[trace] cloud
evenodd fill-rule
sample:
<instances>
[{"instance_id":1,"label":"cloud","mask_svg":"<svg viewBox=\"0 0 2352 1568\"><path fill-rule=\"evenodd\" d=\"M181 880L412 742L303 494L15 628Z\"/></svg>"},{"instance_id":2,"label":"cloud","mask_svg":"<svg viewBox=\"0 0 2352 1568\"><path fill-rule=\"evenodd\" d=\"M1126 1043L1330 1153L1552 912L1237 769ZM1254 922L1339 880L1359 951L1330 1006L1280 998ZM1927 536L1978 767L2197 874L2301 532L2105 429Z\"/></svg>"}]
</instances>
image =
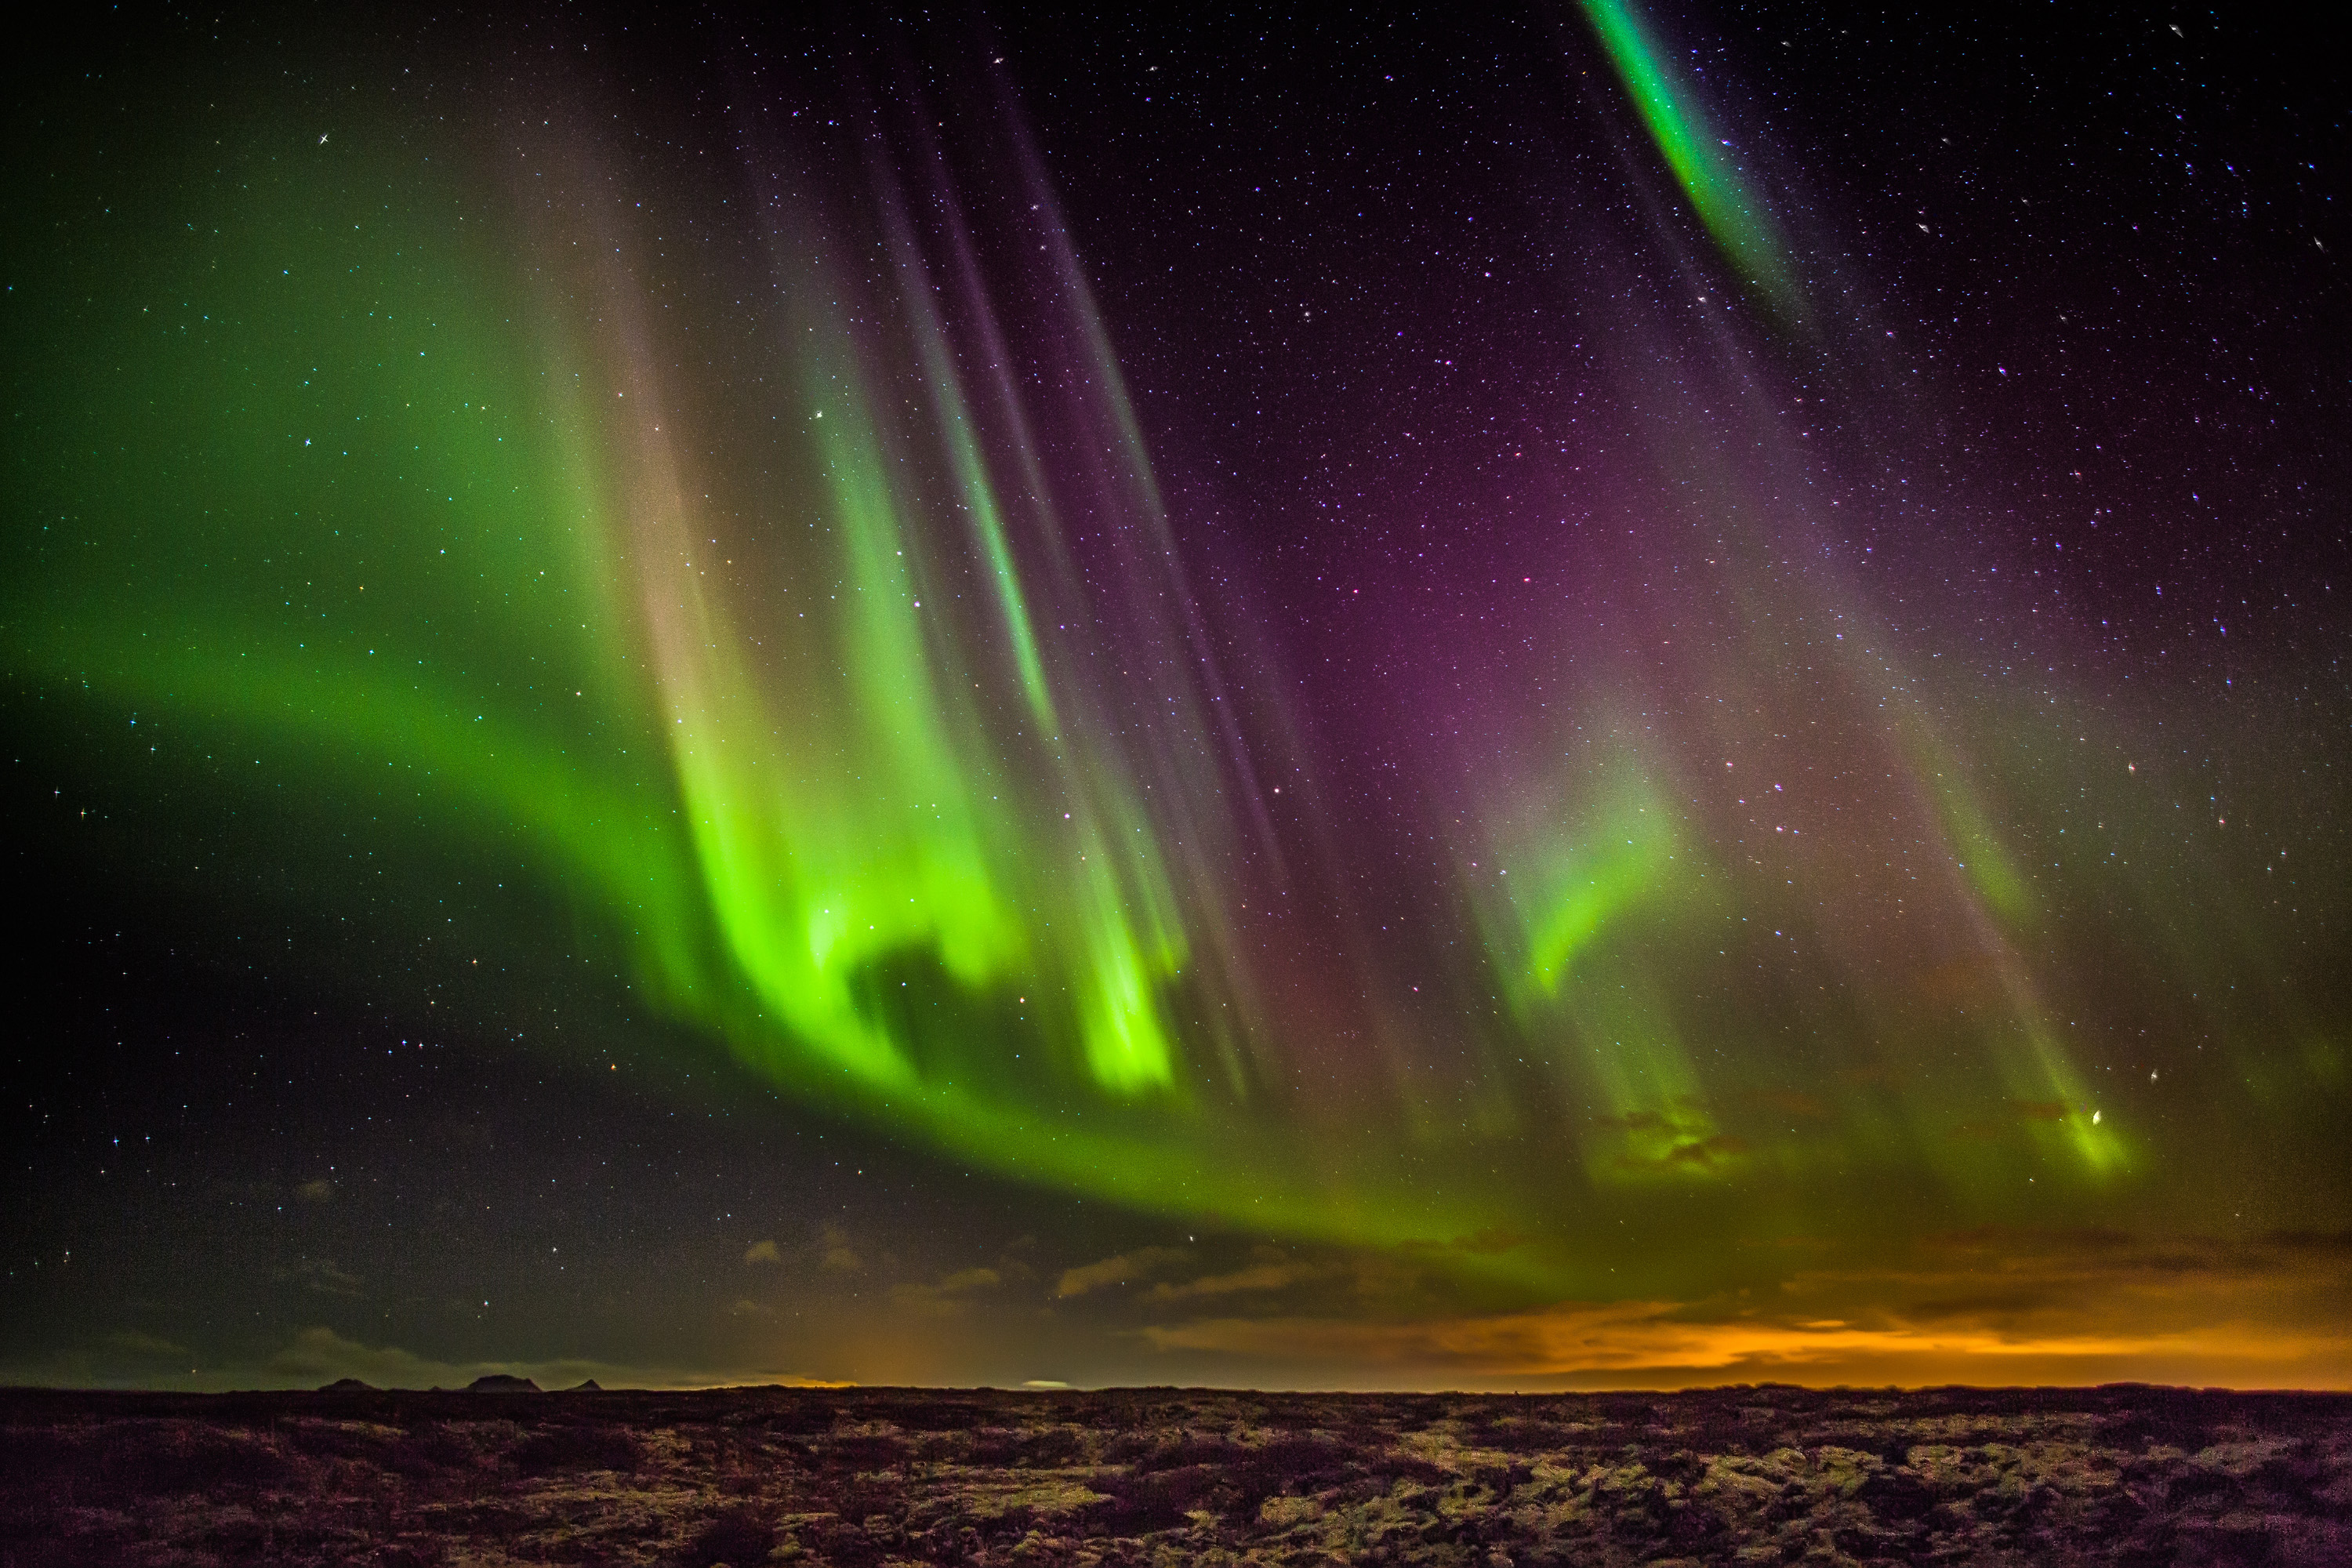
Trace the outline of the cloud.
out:
<instances>
[{"instance_id":1,"label":"cloud","mask_svg":"<svg viewBox=\"0 0 2352 1568\"><path fill-rule=\"evenodd\" d=\"M1055 1297L1065 1299L1079 1297L1101 1288L1143 1281L1189 1258L1191 1254L1181 1247L1149 1247L1065 1270L1055 1289Z\"/></svg>"},{"instance_id":2,"label":"cloud","mask_svg":"<svg viewBox=\"0 0 2352 1568\"><path fill-rule=\"evenodd\" d=\"M2076 1320L2106 1322L2217 1321L2243 1314L2280 1322L2336 1321L2352 1287L2352 1235L2283 1233L2236 1238L2186 1235L2146 1235L2104 1227L2063 1229L1987 1226L1920 1237L1897 1267L1806 1269L1788 1278L1783 1292L1873 1303L1914 1319L1979 1318L2013 1332Z\"/></svg>"},{"instance_id":3,"label":"cloud","mask_svg":"<svg viewBox=\"0 0 2352 1568\"><path fill-rule=\"evenodd\" d=\"M950 1274L935 1284L907 1283L892 1287L891 1298L904 1307L932 1315L951 1315L961 1309L961 1299L977 1290L995 1289L1003 1279L997 1269L987 1268L973 1268Z\"/></svg>"},{"instance_id":4,"label":"cloud","mask_svg":"<svg viewBox=\"0 0 2352 1568\"><path fill-rule=\"evenodd\" d=\"M1274 1290L1349 1273L1347 1264L1328 1260L1301 1261L1272 1247L1259 1247L1252 1265L1185 1281L1160 1280L1147 1293L1150 1300L1167 1301ZM1192 1251L1181 1247L1148 1247L1068 1269L1062 1276L1054 1294L1059 1299L1074 1299L1104 1288L1143 1283L1192 1260ZM1518 1237L1491 1231L1453 1243L1416 1243L1421 1249L1478 1248L1506 1250L1520 1242Z\"/></svg>"},{"instance_id":5,"label":"cloud","mask_svg":"<svg viewBox=\"0 0 2352 1568\"><path fill-rule=\"evenodd\" d=\"M864 1262L851 1247L846 1234L838 1226L828 1224L822 1228L823 1249L821 1267L828 1270L848 1273L861 1272L865 1267Z\"/></svg>"},{"instance_id":6,"label":"cloud","mask_svg":"<svg viewBox=\"0 0 2352 1568\"><path fill-rule=\"evenodd\" d=\"M1296 1284L1328 1278L1340 1271L1337 1266L1326 1263L1287 1260L1267 1261L1225 1274L1204 1277L1179 1284L1160 1283L1150 1294L1154 1300L1169 1300L1241 1293L1281 1290Z\"/></svg>"},{"instance_id":7,"label":"cloud","mask_svg":"<svg viewBox=\"0 0 2352 1568\"><path fill-rule=\"evenodd\" d=\"M773 1309L750 1299L739 1299L730 1304L727 1310L731 1317L766 1317L773 1315Z\"/></svg>"},{"instance_id":8,"label":"cloud","mask_svg":"<svg viewBox=\"0 0 2352 1568\"><path fill-rule=\"evenodd\" d=\"M289 1267L274 1271L273 1278L280 1281L299 1282L314 1292L349 1299L356 1299L365 1294L362 1279L336 1267L331 1260L305 1258Z\"/></svg>"},{"instance_id":9,"label":"cloud","mask_svg":"<svg viewBox=\"0 0 2352 1568\"><path fill-rule=\"evenodd\" d=\"M175 1361L184 1359L188 1353L186 1348L173 1342L142 1331L133 1330L117 1331L107 1336L103 1343L108 1351L137 1357L160 1357Z\"/></svg>"},{"instance_id":10,"label":"cloud","mask_svg":"<svg viewBox=\"0 0 2352 1568\"><path fill-rule=\"evenodd\" d=\"M2000 1138L2018 1127L2041 1123L2061 1122L2082 1113L2081 1110L2056 1100L2045 1100L2011 1099L2002 1101L1993 1116L1962 1123L1953 1128L1951 1137L1969 1140L1985 1140Z\"/></svg>"},{"instance_id":11,"label":"cloud","mask_svg":"<svg viewBox=\"0 0 2352 1568\"><path fill-rule=\"evenodd\" d=\"M2105 1381L2163 1365L2236 1368L2272 1375L2298 1363L2333 1365L2339 1382L2352 1367L2352 1337L2342 1331L2283 1336L2242 1320L2168 1331L2075 1328L2061 1332L2011 1334L1981 1325L1890 1322L1868 1327L1840 1319L1744 1318L1713 1321L1690 1321L1683 1306L1667 1300L1563 1304L1538 1311L1397 1323L1367 1323L1328 1319L1213 1320L1145 1329L1146 1341L1162 1351L1218 1352L1286 1365L1344 1365L1360 1377L1387 1375L1401 1381L1712 1383L1769 1380L1868 1383L2041 1381L2051 1370L2068 1369Z\"/></svg>"},{"instance_id":12,"label":"cloud","mask_svg":"<svg viewBox=\"0 0 2352 1568\"><path fill-rule=\"evenodd\" d=\"M763 1264L781 1264L781 1256L777 1242L772 1239L762 1239L753 1243L744 1252L742 1260L746 1265Z\"/></svg>"},{"instance_id":13,"label":"cloud","mask_svg":"<svg viewBox=\"0 0 2352 1568\"><path fill-rule=\"evenodd\" d=\"M1453 1249L1475 1256L1498 1256L1532 1244L1541 1238L1532 1233L1517 1232L1496 1228L1489 1228L1466 1236L1456 1237L1452 1244Z\"/></svg>"},{"instance_id":14,"label":"cloud","mask_svg":"<svg viewBox=\"0 0 2352 1568\"><path fill-rule=\"evenodd\" d=\"M1672 1131L1677 1124L1661 1112L1649 1110L1633 1110L1622 1115L1599 1114L1590 1118L1591 1124L1601 1129L1633 1132L1654 1131Z\"/></svg>"},{"instance_id":15,"label":"cloud","mask_svg":"<svg viewBox=\"0 0 2352 1568\"><path fill-rule=\"evenodd\" d=\"M1630 1150L1620 1155L1617 1164L1626 1170L1646 1170L1687 1167L1704 1172L1714 1170L1748 1153L1751 1146L1744 1140L1729 1134L1717 1134L1709 1137L1682 1140L1656 1152Z\"/></svg>"},{"instance_id":16,"label":"cloud","mask_svg":"<svg viewBox=\"0 0 2352 1568\"><path fill-rule=\"evenodd\" d=\"M1638 1174L1682 1171L1711 1173L1743 1159L1750 1151L1750 1143L1738 1136L1721 1133L1702 1103L1689 1096L1672 1097L1662 1110L1636 1110L1619 1115L1599 1115L1590 1119L1594 1128L1622 1134L1623 1146L1613 1162L1619 1170Z\"/></svg>"},{"instance_id":17,"label":"cloud","mask_svg":"<svg viewBox=\"0 0 2352 1568\"><path fill-rule=\"evenodd\" d=\"M2352 1291L2352 1233L2283 1233L2246 1239L2136 1234L2114 1229L2047 1230L1990 1226L1918 1237L1885 1266L1801 1268L1759 1300L1572 1301L1510 1313L1348 1316L1344 1311L1251 1318L1234 1315L1149 1327L1142 1337L1158 1350L1221 1355L1279 1366L1288 1377L1317 1367L1354 1386L1664 1386L1777 1380L1821 1384L2084 1383L2127 1381L2245 1386L2352 1387L2352 1333L2340 1309Z\"/></svg>"},{"instance_id":18,"label":"cloud","mask_svg":"<svg viewBox=\"0 0 2352 1568\"><path fill-rule=\"evenodd\" d=\"M1400 1244L1398 1250L1407 1253L1457 1253L1468 1256L1497 1256L1529 1246L1544 1238L1535 1234L1498 1228L1489 1228L1444 1241L1412 1240Z\"/></svg>"},{"instance_id":19,"label":"cloud","mask_svg":"<svg viewBox=\"0 0 2352 1568\"><path fill-rule=\"evenodd\" d=\"M1792 1118L1811 1120L1823 1120L1829 1117L1830 1111L1817 1097L1801 1091L1783 1089L1757 1089L1744 1096L1747 1100Z\"/></svg>"}]
</instances>

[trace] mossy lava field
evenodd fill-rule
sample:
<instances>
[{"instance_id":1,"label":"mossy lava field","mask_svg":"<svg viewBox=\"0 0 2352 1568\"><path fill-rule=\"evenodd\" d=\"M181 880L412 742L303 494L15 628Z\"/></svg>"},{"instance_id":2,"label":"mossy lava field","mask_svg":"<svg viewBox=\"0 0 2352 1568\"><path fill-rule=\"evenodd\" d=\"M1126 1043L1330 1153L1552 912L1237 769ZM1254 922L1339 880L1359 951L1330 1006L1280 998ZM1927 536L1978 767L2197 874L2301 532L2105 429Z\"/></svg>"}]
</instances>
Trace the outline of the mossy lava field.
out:
<instances>
[{"instance_id":1,"label":"mossy lava field","mask_svg":"<svg viewBox=\"0 0 2352 1568\"><path fill-rule=\"evenodd\" d=\"M2352 1395L2158 1389L1853 1391L1759 1386L1688 1393L1572 1395L1275 1394L1163 1389L1082 1392L751 1389L698 1393L474 1393L374 1391L201 1395L12 1391L0 1402L0 1564L642 1563L646 1564L1163 1563L1631 1564L1639 1563L2331 1563L2352 1561Z\"/></svg>"}]
</instances>

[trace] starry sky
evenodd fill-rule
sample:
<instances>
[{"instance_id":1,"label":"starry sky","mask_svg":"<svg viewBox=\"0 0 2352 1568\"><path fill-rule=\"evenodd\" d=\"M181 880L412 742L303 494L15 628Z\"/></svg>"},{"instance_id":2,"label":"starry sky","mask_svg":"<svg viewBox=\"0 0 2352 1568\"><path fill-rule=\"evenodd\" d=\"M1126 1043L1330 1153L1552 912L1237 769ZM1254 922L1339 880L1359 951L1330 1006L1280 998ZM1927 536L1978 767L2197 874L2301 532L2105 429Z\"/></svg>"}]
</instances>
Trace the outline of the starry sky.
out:
<instances>
[{"instance_id":1,"label":"starry sky","mask_svg":"<svg viewBox=\"0 0 2352 1568\"><path fill-rule=\"evenodd\" d=\"M1570 0L1552 7L1220 13L585 8L111 15L11 63L5 266L6 530L0 609L9 943L0 1381L204 1388L467 1381L1194 1384L1343 1388L2150 1381L2352 1385L2352 735L2345 109L2284 20L2076 7L1992 16Z\"/></svg>"}]
</instances>

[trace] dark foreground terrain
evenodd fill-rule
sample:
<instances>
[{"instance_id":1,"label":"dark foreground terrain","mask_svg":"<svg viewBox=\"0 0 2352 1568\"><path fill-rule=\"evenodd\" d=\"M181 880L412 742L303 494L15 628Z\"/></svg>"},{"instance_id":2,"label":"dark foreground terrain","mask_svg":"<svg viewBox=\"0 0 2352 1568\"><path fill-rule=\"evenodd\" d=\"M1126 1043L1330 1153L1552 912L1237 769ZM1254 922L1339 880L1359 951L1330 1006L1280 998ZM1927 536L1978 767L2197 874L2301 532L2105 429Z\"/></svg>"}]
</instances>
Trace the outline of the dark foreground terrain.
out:
<instances>
[{"instance_id":1,"label":"dark foreground terrain","mask_svg":"<svg viewBox=\"0 0 2352 1568\"><path fill-rule=\"evenodd\" d=\"M745 1390L701 1394L342 1392L210 1396L0 1392L0 1563L2352 1563L2352 1395L2235 1394L2148 1388L1815 1392L1766 1385L1688 1394L1528 1397L1269 1395L1160 1390L1083 1393Z\"/></svg>"}]
</instances>

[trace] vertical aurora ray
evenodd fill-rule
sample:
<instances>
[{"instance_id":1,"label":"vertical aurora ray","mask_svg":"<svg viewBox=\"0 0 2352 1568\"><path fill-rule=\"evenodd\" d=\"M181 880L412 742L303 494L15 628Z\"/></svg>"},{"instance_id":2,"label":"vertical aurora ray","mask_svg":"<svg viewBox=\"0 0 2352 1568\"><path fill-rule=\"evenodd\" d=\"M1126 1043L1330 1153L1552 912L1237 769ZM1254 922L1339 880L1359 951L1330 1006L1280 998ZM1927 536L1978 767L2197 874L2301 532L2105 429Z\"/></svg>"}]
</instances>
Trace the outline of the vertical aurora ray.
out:
<instances>
[{"instance_id":1,"label":"vertical aurora ray","mask_svg":"<svg viewBox=\"0 0 2352 1568\"><path fill-rule=\"evenodd\" d=\"M1040 656L1023 579L1008 541L995 482L981 456L961 379L954 368L942 324L928 303L933 293L929 272L909 228L896 180L879 166L872 174L902 298L918 303L908 316L960 500L993 588L1030 721L1052 744L1059 790L1072 803L1083 901L1076 919L1086 932L1089 960L1078 1021L1088 1070L1097 1084L1123 1095L1169 1088L1173 1078L1171 1047L1160 1018L1157 987L1184 966L1181 922L1171 914L1150 831L1088 738L1103 727L1090 722L1080 735L1066 736L1060 709ZM1052 529L1047 486L1016 403L1010 422L1021 457L1016 471L1038 502L1040 523ZM1113 846L1103 830L1107 809L1129 829ZM1146 918L1139 930L1129 906L1139 906ZM940 201L952 210L952 191L941 189ZM973 301L979 314L988 315L984 298ZM1066 560L1064 552L1049 551L1048 560Z\"/></svg>"},{"instance_id":2,"label":"vertical aurora ray","mask_svg":"<svg viewBox=\"0 0 2352 1568\"><path fill-rule=\"evenodd\" d=\"M824 236L856 220L778 203L766 249L785 300L773 342L792 387L752 437L772 485L723 505L683 432L707 415L663 369L620 230L552 235L550 249L613 257L569 282L604 324L594 353L558 365L555 383L605 385L585 448L611 454L595 491L607 542L583 557L619 565L651 684L639 696L667 752L713 943L660 987L668 1006L719 1033L745 1059L806 1094L898 1122L1001 1167L1186 1213L1231 1211L1312 1235L1454 1234L1497 1222L1491 1203L1412 1193L1378 1145L1309 1161L1243 1109L1252 1092L1228 1059L1230 1000L1191 973L1192 930L1217 931L1217 914L1167 877L1162 838L1173 826L1194 858L1215 852L1217 779L1181 622L1160 608L1182 585L1130 414L1077 400L1034 405L1003 373L1007 352L959 218L940 237L996 405L975 407L926 249L887 170L877 167L847 212L871 212L890 267L877 278L850 278L824 261ZM1051 426L1118 447L1058 474L1038 431ZM1100 521L1109 546L1084 563L1056 519L1072 508ZM1096 363L1067 384L1111 383L1116 367ZM1138 692L1110 661L1154 678ZM1099 325L1070 335L1106 353ZM1347 1203L1321 1190L1343 1170Z\"/></svg>"}]
</instances>

